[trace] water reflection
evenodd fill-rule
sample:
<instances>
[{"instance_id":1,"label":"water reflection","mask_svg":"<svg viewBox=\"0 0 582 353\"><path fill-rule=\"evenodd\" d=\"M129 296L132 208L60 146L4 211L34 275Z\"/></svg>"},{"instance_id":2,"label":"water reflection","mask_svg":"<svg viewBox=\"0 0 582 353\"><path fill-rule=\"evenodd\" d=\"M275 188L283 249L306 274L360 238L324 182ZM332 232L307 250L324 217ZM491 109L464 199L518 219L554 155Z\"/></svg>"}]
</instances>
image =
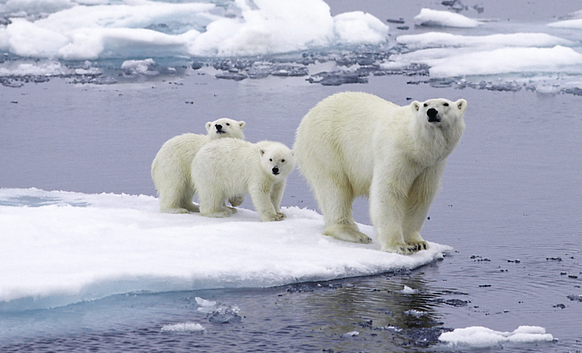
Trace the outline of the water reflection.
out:
<instances>
[{"instance_id":1,"label":"water reflection","mask_svg":"<svg viewBox=\"0 0 582 353\"><path fill-rule=\"evenodd\" d=\"M285 314L302 317L308 329L326 338L327 346L321 348L336 351L343 351L356 349L374 352L380 348L395 351L409 346L424 347L438 343L438 336L443 332L449 330L443 326L437 307L444 304L465 306L467 302L461 299L451 300L447 295L461 293L448 289L433 289L428 283L422 270L391 273L383 275L322 283L310 283L287 286L287 292L278 301L279 308L284 308Z\"/></svg>"},{"instance_id":2,"label":"water reflection","mask_svg":"<svg viewBox=\"0 0 582 353\"><path fill-rule=\"evenodd\" d=\"M32 315L16 314L3 316L4 324L11 329L15 345L0 344L0 350L4 352L37 352L62 346L74 347L87 346L95 350L117 351L114 347L130 347L137 352L149 352L157 350L181 352L197 347L208 352L298 352L332 351L403 352L414 346L419 350L432 349L438 342L438 337L445 329L437 308L446 304L454 290L438 288L428 281L423 269L414 271L402 271L382 275L324 282L305 283L265 289L225 289L164 293L141 293L113 296L96 301L36 312ZM226 306L237 308L240 319L224 324L213 323L209 318L209 312L214 308L202 307L198 304L197 297L216 302L217 307ZM162 326L196 322L205 328L203 333L182 332L174 333L163 332ZM120 312L132 314L119 316Z\"/></svg>"}]
</instances>

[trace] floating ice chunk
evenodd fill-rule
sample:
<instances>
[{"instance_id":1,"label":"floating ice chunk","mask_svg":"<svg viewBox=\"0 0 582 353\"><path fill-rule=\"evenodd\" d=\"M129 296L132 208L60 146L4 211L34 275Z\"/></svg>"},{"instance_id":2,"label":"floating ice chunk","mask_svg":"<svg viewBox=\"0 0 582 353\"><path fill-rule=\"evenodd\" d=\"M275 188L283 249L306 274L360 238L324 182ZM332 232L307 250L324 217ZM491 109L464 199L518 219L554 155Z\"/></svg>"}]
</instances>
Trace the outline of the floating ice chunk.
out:
<instances>
[{"instance_id":1,"label":"floating ice chunk","mask_svg":"<svg viewBox=\"0 0 582 353\"><path fill-rule=\"evenodd\" d=\"M401 269L413 269L440 259L450 247L432 243L429 249L408 256L382 252L377 244L357 244L339 241L322 235L323 217L315 211L293 207L284 208L287 218L286 222L257 222L257 212L243 209L228 219L213 219L192 215L167 215L159 212L159 199L144 195L90 194L32 189L0 188L0 268L11 268L0 276L0 312L47 308L124 293L144 291L155 292L221 288L262 288L309 281L316 281L375 274ZM360 229L374 238L372 226L360 224ZM280 233L293 238L291 243L273 235ZM201 304L192 302L195 309Z\"/></svg>"},{"instance_id":2,"label":"floating ice chunk","mask_svg":"<svg viewBox=\"0 0 582 353\"><path fill-rule=\"evenodd\" d=\"M340 42L350 44L378 44L386 41L389 29L389 27L383 23L377 18L370 14L358 11L340 14L334 17L334 29Z\"/></svg>"},{"instance_id":3,"label":"floating ice chunk","mask_svg":"<svg viewBox=\"0 0 582 353\"><path fill-rule=\"evenodd\" d=\"M199 297L195 297L195 300L198 305L202 307L216 306L214 305L218 304L214 301L204 299Z\"/></svg>"},{"instance_id":4,"label":"floating ice chunk","mask_svg":"<svg viewBox=\"0 0 582 353\"><path fill-rule=\"evenodd\" d=\"M401 292L404 294L413 294L418 293L418 290L412 288L405 285L403 290Z\"/></svg>"},{"instance_id":5,"label":"floating ice chunk","mask_svg":"<svg viewBox=\"0 0 582 353\"><path fill-rule=\"evenodd\" d=\"M545 328L536 326L521 326L512 332L502 332L479 326L456 329L451 332L442 333L439 337L439 341L447 343L449 346L464 345L476 347L488 347L510 342L515 343L523 343L545 341L554 341L552 334L547 334Z\"/></svg>"},{"instance_id":6,"label":"floating ice chunk","mask_svg":"<svg viewBox=\"0 0 582 353\"><path fill-rule=\"evenodd\" d=\"M414 20L417 25L426 26L448 27L467 28L471 28L479 26L479 21L474 20L462 15L445 11L432 10L427 8L422 8L420 14L414 17Z\"/></svg>"},{"instance_id":7,"label":"floating ice chunk","mask_svg":"<svg viewBox=\"0 0 582 353\"><path fill-rule=\"evenodd\" d=\"M165 325L161 328L161 332L203 332L205 329L205 327L198 323L181 323L177 324Z\"/></svg>"},{"instance_id":8,"label":"floating ice chunk","mask_svg":"<svg viewBox=\"0 0 582 353\"><path fill-rule=\"evenodd\" d=\"M48 28L44 28L21 18L13 18L11 23L4 29L0 29L0 36L5 37L2 41L9 51L17 55L25 57L42 58L52 58L56 57L59 49L67 44L69 40L67 37L58 31L54 31Z\"/></svg>"},{"instance_id":9,"label":"floating ice chunk","mask_svg":"<svg viewBox=\"0 0 582 353\"><path fill-rule=\"evenodd\" d=\"M197 310L204 313L209 313L213 311L217 304L217 302L209 300L204 299L199 297L195 297L195 300L199 307Z\"/></svg>"},{"instance_id":10,"label":"floating ice chunk","mask_svg":"<svg viewBox=\"0 0 582 353\"><path fill-rule=\"evenodd\" d=\"M578 29L582 29L582 19L574 19L572 20L567 20L555 22L548 24L549 27L560 28Z\"/></svg>"},{"instance_id":11,"label":"floating ice chunk","mask_svg":"<svg viewBox=\"0 0 582 353\"><path fill-rule=\"evenodd\" d=\"M146 75L157 74L157 71L153 70L156 65L155 61L150 58L143 60L129 60L122 62L121 69L131 74L141 74Z\"/></svg>"},{"instance_id":12,"label":"floating ice chunk","mask_svg":"<svg viewBox=\"0 0 582 353\"><path fill-rule=\"evenodd\" d=\"M8 13L21 12L21 11L29 15L34 15L51 13L70 8L77 4L69 0L8 0L5 4L5 11Z\"/></svg>"},{"instance_id":13,"label":"floating ice chunk","mask_svg":"<svg viewBox=\"0 0 582 353\"><path fill-rule=\"evenodd\" d=\"M0 77L5 76L58 76L73 73L73 71L60 63L61 62L50 60L44 60L37 62L27 62L19 63L14 66L10 65L6 67L0 65Z\"/></svg>"},{"instance_id":14,"label":"floating ice chunk","mask_svg":"<svg viewBox=\"0 0 582 353\"><path fill-rule=\"evenodd\" d=\"M354 337L358 336L360 332L358 331L349 331L351 332L347 332L343 334L342 333L342 337L346 338L350 337Z\"/></svg>"},{"instance_id":15,"label":"floating ice chunk","mask_svg":"<svg viewBox=\"0 0 582 353\"><path fill-rule=\"evenodd\" d=\"M431 76L444 77L472 75L488 75L527 72L552 72L561 70L565 68L579 66L582 62L582 55L571 48L556 46L552 48L502 48L493 50L461 53L457 51L439 58L422 60L431 67L430 72Z\"/></svg>"},{"instance_id":16,"label":"floating ice chunk","mask_svg":"<svg viewBox=\"0 0 582 353\"><path fill-rule=\"evenodd\" d=\"M490 48L503 47L552 47L557 45L568 46L572 46L576 44L572 41L550 35L543 33L525 33L497 34L482 36L474 36L456 35L448 33L433 32L414 35L402 35L397 38L397 43L404 44L410 49L444 47L486 47Z\"/></svg>"},{"instance_id":17,"label":"floating ice chunk","mask_svg":"<svg viewBox=\"0 0 582 353\"><path fill-rule=\"evenodd\" d=\"M426 312L413 309L409 310L402 312L407 315L416 317L419 318L428 315L428 313Z\"/></svg>"},{"instance_id":18,"label":"floating ice chunk","mask_svg":"<svg viewBox=\"0 0 582 353\"><path fill-rule=\"evenodd\" d=\"M208 319L211 323L216 324L236 323L241 321L241 318L239 314L240 310L238 307L223 306L213 311L208 315Z\"/></svg>"},{"instance_id":19,"label":"floating ice chunk","mask_svg":"<svg viewBox=\"0 0 582 353\"><path fill-rule=\"evenodd\" d=\"M569 16L573 18L565 20L554 22L548 24L549 27L560 28L578 29L582 29L582 11L578 11Z\"/></svg>"}]
</instances>

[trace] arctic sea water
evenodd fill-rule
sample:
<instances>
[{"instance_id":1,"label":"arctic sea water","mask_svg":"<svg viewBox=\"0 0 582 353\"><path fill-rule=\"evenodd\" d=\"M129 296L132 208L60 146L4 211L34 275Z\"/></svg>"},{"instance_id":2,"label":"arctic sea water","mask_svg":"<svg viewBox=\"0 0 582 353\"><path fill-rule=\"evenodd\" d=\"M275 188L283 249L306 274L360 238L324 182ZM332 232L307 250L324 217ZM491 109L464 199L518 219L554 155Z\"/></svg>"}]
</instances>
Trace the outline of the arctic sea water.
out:
<instances>
[{"instance_id":1,"label":"arctic sea water","mask_svg":"<svg viewBox=\"0 0 582 353\"><path fill-rule=\"evenodd\" d=\"M282 1L194 3L133 2L9 1L2 8L0 81L3 112L0 149L0 221L3 231L0 336L1 351L178 351L352 351L463 350L485 346L491 350L560 352L582 350L579 227L576 221L582 195L579 187L581 158L576 152L582 127L577 117L580 91L580 13L575 2L522 3L519 10L456 2L447 7L439 4L377 3L307 1L300 10ZM160 215L148 169L158 147L169 138L183 132L203 132L204 122L221 116L247 120L247 138L253 142L268 137L292 145L299 120L320 98L344 90L364 90L400 104L441 96L468 99L466 135L449 160L442 191L434 203L422 234L433 244L432 250L409 257L380 253L374 245L362 246L329 240L318 232L322 221L308 187L297 172L291 175L285 198L289 220L274 224L258 223L254 211L242 210L230 220L207 220L195 215ZM354 205L362 229L373 236L363 199Z\"/></svg>"}]
</instances>

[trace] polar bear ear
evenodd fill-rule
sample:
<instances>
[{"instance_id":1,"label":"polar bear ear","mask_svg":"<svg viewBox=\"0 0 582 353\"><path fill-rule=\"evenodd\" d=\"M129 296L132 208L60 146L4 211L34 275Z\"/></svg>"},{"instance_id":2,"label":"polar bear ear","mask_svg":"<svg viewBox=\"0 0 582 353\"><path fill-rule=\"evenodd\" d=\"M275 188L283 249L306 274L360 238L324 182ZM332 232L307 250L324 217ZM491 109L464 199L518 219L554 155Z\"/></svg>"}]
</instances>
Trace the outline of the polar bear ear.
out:
<instances>
[{"instance_id":1,"label":"polar bear ear","mask_svg":"<svg viewBox=\"0 0 582 353\"><path fill-rule=\"evenodd\" d=\"M207 122L205 126L206 126L207 131L210 131L212 124L212 122Z\"/></svg>"},{"instance_id":2,"label":"polar bear ear","mask_svg":"<svg viewBox=\"0 0 582 353\"><path fill-rule=\"evenodd\" d=\"M466 110L467 106L467 104L466 100L462 99L459 99L459 100L455 102L455 104L462 114Z\"/></svg>"},{"instance_id":3,"label":"polar bear ear","mask_svg":"<svg viewBox=\"0 0 582 353\"><path fill-rule=\"evenodd\" d=\"M238 124L240 128L240 129L244 129L245 125L246 127L246 122L244 121L239 121Z\"/></svg>"},{"instance_id":4,"label":"polar bear ear","mask_svg":"<svg viewBox=\"0 0 582 353\"><path fill-rule=\"evenodd\" d=\"M411 109L412 107L413 112L418 112L420 110L421 104L421 103L417 101L413 101L411 104Z\"/></svg>"},{"instance_id":5,"label":"polar bear ear","mask_svg":"<svg viewBox=\"0 0 582 353\"><path fill-rule=\"evenodd\" d=\"M261 148L260 151L260 155L262 156L266 153L265 149Z\"/></svg>"}]
</instances>

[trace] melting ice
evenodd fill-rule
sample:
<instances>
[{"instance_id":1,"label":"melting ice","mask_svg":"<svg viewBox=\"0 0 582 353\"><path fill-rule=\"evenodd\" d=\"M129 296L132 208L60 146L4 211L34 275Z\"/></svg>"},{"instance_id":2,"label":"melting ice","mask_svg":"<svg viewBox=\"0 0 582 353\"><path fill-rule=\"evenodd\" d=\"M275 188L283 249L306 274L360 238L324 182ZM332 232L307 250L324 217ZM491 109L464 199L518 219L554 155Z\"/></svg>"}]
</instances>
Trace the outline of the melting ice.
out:
<instances>
[{"instance_id":1,"label":"melting ice","mask_svg":"<svg viewBox=\"0 0 582 353\"><path fill-rule=\"evenodd\" d=\"M36 76L60 76L75 77L78 83L116 83L115 75L106 76L103 68L114 67L130 76L151 76L178 73L174 66L214 67L216 77L235 80L258 79L278 73L294 72L285 76L308 76L308 82L326 85L368 83L367 76L400 74L417 77L418 82L427 81L435 87L472 87L480 89L512 90L529 89L546 93L570 93L582 95L582 52L579 32L582 28L582 11L565 15L563 19L542 24L514 23L492 19L476 19L462 13L420 7L416 16L404 20L414 25L410 31L389 28L385 19L360 11L342 13L332 16L329 6L322 0L213 0L190 2L135 0L10 0L0 6L0 52L4 53L0 63L0 84L17 87L13 77ZM335 63L331 71L320 72L314 62Z\"/></svg>"},{"instance_id":2,"label":"melting ice","mask_svg":"<svg viewBox=\"0 0 582 353\"><path fill-rule=\"evenodd\" d=\"M324 219L315 211L293 207L285 209L288 218L281 222L260 222L255 211L240 209L238 213L226 219L206 218L198 214L174 215L160 213L157 198L149 196L102 194L97 195L29 189L0 189L0 268L7 269L0 278L0 312L52 307L124 293L146 291L154 292L237 287L267 287L299 282L335 279L345 277L376 274L403 268L416 268L441 258L450 247L432 243L430 249L408 256L382 252L376 244L356 244L334 240L321 234ZM227 314L212 301L196 298L203 311L216 315L218 320ZM361 225L361 230L374 237L372 226Z\"/></svg>"},{"instance_id":3,"label":"melting ice","mask_svg":"<svg viewBox=\"0 0 582 353\"><path fill-rule=\"evenodd\" d=\"M451 332L445 332L440 335L439 340L452 347L455 346L476 347L480 348L491 347L506 344L542 342L549 342L554 340L553 336L546 332L545 328L536 326L521 326L511 332L503 332L497 331L481 326L476 326L457 329Z\"/></svg>"}]
</instances>

